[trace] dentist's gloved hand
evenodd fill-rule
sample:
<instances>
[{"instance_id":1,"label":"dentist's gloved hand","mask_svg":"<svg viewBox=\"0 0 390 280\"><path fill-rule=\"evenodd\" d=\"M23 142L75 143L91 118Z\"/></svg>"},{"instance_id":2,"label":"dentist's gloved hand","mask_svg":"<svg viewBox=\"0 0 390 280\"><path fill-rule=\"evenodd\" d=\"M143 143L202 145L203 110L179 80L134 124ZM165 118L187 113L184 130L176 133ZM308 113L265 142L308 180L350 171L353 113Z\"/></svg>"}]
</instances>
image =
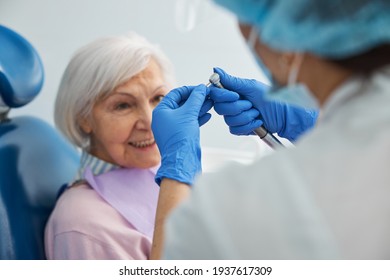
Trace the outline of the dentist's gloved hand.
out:
<instances>
[{"instance_id":1,"label":"dentist's gloved hand","mask_svg":"<svg viewBox=\"0 0 390 280\"><path fill-rule=\"evenodd\" d=\"M235 77L228 74L220 68L214 68L215 73L219 74L221 83L225 89L221 89L216 87L210 87L210 96L214 103L214 108L217 113L224 116L225 121L229 127L231 134L244 135L254 134L253 130L263 125L270 133L278 133L279 136L286 138L291 141L295 141L300 135L314 126L318 116L318 111L288 105L282 102L268 100L264 97L264 93L268 90L269 86L252 79L244 79Z\"/></svg>"},{"instance_id":2,"label":"dentist's gloved hand","mask_svg":"<svg viewBox=\"0 0 390 280\"><path fill-rule=\"evenodd\" d=\"M183 87L177 88L168 93L154 110L152 120L152 128L155 140L158 146L162 160L161 165L155 177L156 183L160 185L163 178L168 178L192 185L195 177L201 170L200 126L209 120L211 115L206 112L212 107L212 100L205 100L210 90L204 85L193 87Z\"/></svg>"}]
</instances>

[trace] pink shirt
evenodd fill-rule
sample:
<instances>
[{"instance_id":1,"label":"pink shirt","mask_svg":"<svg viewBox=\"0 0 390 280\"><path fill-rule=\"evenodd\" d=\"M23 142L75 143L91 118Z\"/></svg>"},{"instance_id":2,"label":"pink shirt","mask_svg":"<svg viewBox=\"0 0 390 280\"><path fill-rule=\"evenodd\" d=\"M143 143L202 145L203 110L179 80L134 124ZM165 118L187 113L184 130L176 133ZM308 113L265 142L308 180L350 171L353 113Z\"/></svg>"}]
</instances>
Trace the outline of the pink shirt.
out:
<instances>
[{"instance_id":1,"label":"pink shirt","mask_svg":"<svg viewBox=\"0 0 390 280\"><path fill-rule=\"evenodd\" d=\"M46 227L45 236L45 243L46 257L49 259L102 259L106 260L111 259L134 259L141 260L149 258L151 247L151 240L145 235L139 232L110 205L104 200L91 188L85 184L81 184L67 189L60 197L53 212L50 217Z\"/></svg>"}]
</instances>

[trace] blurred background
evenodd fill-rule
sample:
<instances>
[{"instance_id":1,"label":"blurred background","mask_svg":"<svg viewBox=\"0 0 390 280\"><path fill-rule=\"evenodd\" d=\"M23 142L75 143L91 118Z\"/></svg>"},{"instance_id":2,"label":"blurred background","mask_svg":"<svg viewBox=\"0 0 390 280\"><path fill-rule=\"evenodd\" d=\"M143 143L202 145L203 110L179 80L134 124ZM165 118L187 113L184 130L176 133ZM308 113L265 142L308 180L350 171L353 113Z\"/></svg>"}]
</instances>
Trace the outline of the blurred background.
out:
<instances>
[{"instance_id":1,"label":"blurred background","mask_svg":"<svg viewBox=\"0 0 390 280\"><path fill-rule=\"evenodd\" d=\"M234 17L226 11L221 9L208 0L44 0L0 0L0 23L18 32L33 44L41 56L45 69L45 81L43 89L36 99L26 106L11 110L10 116L31 115L44 119L53 125L53 111L56 92L63 72L74 51L83 45L101 36L124 34L129 31L135 31L153 43L158 44L171 60L175 68L178 86L207 83L213 67L217 66L236 76L252 78L267 82L264 76L258 69L245 43L240 34ZM257 137L232 136L229 132L221 117L214 113L211 121L201 129L201 142L206 149L220 156L223 161L225 156L237 156L248 160L255 154L263 154L269 150Z\"/></svg>"}]
</instances>

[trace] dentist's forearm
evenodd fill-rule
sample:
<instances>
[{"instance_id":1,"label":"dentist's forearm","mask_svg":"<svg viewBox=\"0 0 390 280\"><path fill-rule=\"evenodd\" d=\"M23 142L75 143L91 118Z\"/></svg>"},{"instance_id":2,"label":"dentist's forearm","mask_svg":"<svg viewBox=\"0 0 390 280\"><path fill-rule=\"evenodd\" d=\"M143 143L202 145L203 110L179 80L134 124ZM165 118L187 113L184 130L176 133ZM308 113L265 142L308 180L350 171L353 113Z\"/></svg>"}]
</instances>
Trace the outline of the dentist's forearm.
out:
<instances>
[{"instance_id":1,"label":"dentist's forearm","mask_svg":"<svg viewBox=\"0 0 390 280\"><path fill-rule=\"evenodd\" d=\"M162 179L160 186L160 190L158 203L155 222L155 227L150 260L151 259L160 259L162 254L164 238L164 229L166 220L171 211L181 202L185 200L188 196L190 191L190 186L186 184L170 179Z\"/></svg>"}]
</instances>

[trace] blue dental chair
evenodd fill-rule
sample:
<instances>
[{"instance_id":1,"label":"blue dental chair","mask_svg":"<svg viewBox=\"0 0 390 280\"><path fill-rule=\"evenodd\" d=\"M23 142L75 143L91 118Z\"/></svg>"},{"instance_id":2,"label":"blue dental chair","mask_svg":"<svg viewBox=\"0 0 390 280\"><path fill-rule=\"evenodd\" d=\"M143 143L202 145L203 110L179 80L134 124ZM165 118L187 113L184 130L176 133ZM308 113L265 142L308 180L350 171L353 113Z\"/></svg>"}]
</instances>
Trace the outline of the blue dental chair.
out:
<instances>
[{"instance_id":1,"label":"blue dental chair","mask_svg":"<svg viewBox=\"0 0 390 280\"><path fill-rule=\"evenodd\" d=\"M44 76L42 63L37 53L30 43L21 36L7 27L0 25L0 259L45 259L43 239L45 224L55 204L57 193L62 184L69 182L74 175L78 166L79 156L77 152L51 125L35 117L27 116L9 118L8 113L10 109L24 106L34 99L42 88Z\"/></svg>"}]
</instances>

